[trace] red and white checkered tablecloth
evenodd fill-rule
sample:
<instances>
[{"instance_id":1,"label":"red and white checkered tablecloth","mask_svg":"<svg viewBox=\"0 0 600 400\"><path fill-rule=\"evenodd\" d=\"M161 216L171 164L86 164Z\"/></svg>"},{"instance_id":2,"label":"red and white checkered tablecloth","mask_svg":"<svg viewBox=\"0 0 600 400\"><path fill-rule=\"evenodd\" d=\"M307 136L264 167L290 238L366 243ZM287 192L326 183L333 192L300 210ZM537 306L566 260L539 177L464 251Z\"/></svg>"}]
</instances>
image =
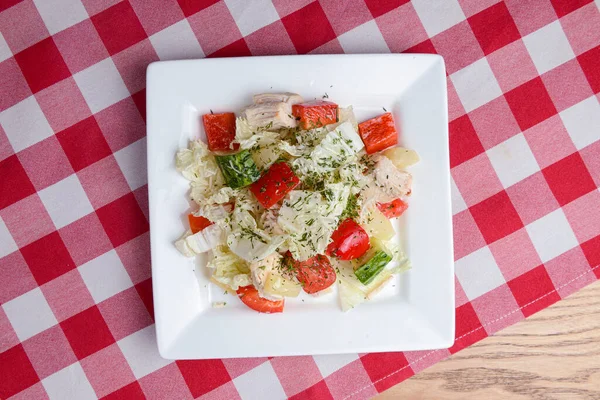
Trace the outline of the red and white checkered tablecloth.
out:
<instances>
[{"instance_id":1,"label":"red and white checkered tablecloth","mask_svg":"<svg viewBox=\"0 0 600 400\"><path fill-rule=\"evenodd\" d=\"M225 0L1 0L0 13L0 398L36 399L193 399L308 399L358 399L371 397L455 352L559 300L600 277L600 2L588 0L382 0ZM151 291L145 153L145 67L154 60L251 55L344 52L423 52L443 54L447 64L457 293L457 341L449 350L416 352L170 362L160 358L156 350Z\"/></svg>"}]
</instances>

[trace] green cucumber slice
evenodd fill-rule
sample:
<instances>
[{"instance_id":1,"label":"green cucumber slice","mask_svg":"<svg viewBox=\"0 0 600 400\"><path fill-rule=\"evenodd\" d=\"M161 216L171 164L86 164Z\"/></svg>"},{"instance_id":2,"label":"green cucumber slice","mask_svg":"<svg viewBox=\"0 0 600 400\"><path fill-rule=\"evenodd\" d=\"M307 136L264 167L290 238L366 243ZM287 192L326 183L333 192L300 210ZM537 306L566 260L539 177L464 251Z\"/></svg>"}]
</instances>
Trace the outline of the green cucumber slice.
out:
<instances>
[{"instance_id":1,"label":"green cucumber slice","mask_svg":"<svg viewBox=\"0 0 600 400\"><path fill-rule=\"evenodd\" d=\"M367 285L372 282L377 275L381 272L392 259L392 256L379 240L373 238L371 241L371 248L365 255L358 259L356 263L359 267L355 269L354 273L358 280L365 285Z\"/></svg>"},{"instance_id":2,"label":"green cucumber slice","mask_svg":"<svg viewBox=\"0 0 600 400\"><path fill-rule=\"evenodd\" d=\"M227 185L232 188L239 188L247 186L254 182L260 178L260 172L248 150L243 150L235 154L219 155L215 156L218 165L225 179Z\"/></svg>"},{"instance_id":3,"label":"green cucumber slice","mask_svg":"<svg viewBox=\"0 0 600 400\"><path fill-rule=\"evenodd\" d=\"M354 272L359 281L365 285L366 285L373 281L375 277L379 274L392 259L391 255L388 254L383 251L379 251L366 263L359 268Z\"/></svg>"}]
</instances>

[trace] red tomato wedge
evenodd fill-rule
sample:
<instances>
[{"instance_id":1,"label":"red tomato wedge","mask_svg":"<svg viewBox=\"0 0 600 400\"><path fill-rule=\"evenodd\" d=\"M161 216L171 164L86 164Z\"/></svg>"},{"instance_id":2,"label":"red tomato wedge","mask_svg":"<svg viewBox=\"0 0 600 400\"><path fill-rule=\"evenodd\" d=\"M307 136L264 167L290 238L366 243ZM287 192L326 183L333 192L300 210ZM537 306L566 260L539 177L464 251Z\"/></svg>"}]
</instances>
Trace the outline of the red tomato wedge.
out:
<instances>
[{"instance_id":1,"label":"red tomato wedge","mask_svg":"<svg viewBox=\"0 0 600 400\"><path fill-rule=\"evenodd\" d=\"M398 141L398 135L391 112L363 122L359 124L359 133L365 145L367 154L372 154L385 149L389 147L397 145Z\"/></svg>"},{"instance_id":2,"label":"red tomato wedge","mask_svg":"<svg viewBox=\"0 0 600 400\"><path fill-rule=\"evenodd\" d=\"M377 206L380 211L389 219L394 218L401 216L408 207L407 203L400 199L396 199L392 201L387 203L378 203Z\"/></svg>"},{"instance_id":3,"label":"red tomato wedge","mask_svg":"<svg viewBox=\"0 0 600 400\"><path fill-rule=\"evenodd\" d=\"M230 146L235 137L235 114L230 112L226 113L214 114L206 114L202 117L208 143L209 150L214 151L230 151L239 149L239 144L235 143L232 149Z\"/></svg>"},{"instance_id":4,"label":"red tomato wedge","mask_svg":"<svg viewBox=\"0 0 600 400\"><path fill-rule=\"evenodd\" d=\"M250 190L255 196L262 206L268 209L285 197L285 195L296 187L300 182L299 178L296 176L287 163L283 162L273 164L265 174L250 186Z\"/></svg>"},{"instance_id":5,"label":"red tomato wedge","mask_svg":"<svg viewBox=\"0 0 600 400\"><path fill-rule=\"evenodd\" d=\"M294 261L289 252L286 256L293 264L293 268L295 269L297 278L303 286L304 291L310 294L319 292L331 286L336 281L336 274L327 257L323 255L317 255L305 261Z\"/></svg>"},{"instance_id":6,"label":"red tomato wedge","mask_svg":"<svg viewBox=\"0 0 600 400\"><path fill-rule=\"evenodd\" d=\"M368 235L365 230L352 219L348 218L341 223L332 235L332 241L328 246L326 250L326 255L334 256L341 260L349 260L357 258L367 252L370 247L370 243Z\"/></svg>"},{"instance_id":7,"label":"red tomato wedge","mask_svg":"<svg viewBox=\"0 0 600 400\"><path fill-rule=\"evenodd\" d=\"M338 105L334 103L325 101L314 101L305 103L293 105L292 108L292 112L293 116L299 119L299 124L301 128L306 130L321 127L338 121Z\"/></svg>"},{"instance_id":8,"label":"red tomato wedge","mask_svg":"<svg viewBox=\"0 0 600 400\"><path fill-rule=\"evenodd\" d=\"M192 214L189 214L188 217L190 228L193 234L194 234L213 224L211 221L204 217L200 216L196 216Z\"/></svg>"},{"instance_id":9,"label":"red tomato wedge","mask_svg":"<svg viewBox=\"0 0 600 400\"><path fill-rule=\"evenodd\" d=\"M284 305L284 299L276 301L267 300L259 296L258 290L254 286L250 285L243 287L239 287L237 291L236 291L240 299L245 305L254 310L263 313L279 313L283 311Z\"/></svg>"}]
</instances>

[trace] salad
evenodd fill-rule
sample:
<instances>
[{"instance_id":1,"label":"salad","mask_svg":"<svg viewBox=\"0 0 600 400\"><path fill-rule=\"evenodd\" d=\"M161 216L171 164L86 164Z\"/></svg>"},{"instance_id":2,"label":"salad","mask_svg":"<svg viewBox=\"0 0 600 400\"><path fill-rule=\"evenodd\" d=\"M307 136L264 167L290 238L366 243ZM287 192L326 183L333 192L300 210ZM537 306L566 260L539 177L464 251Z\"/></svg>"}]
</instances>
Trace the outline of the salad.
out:
<instances>
[{"instance_id":1,"label":"salad","mask_svg":"<svg viewBox=\"0 0 600 400\"><path fill-rule=\"evenodd\" d=\"M211 271L211 281L257 312L274 313L283 311L286 297L296 297L303 291L314 296L328 293L337 284L342 309L346 311L373 297L399 273L411 267L400 248L389 242L395 234L390 219L399 217L408 207L407 200L411 193L412 175L405 169L420 159L415 151L398 147L398 135L392 114L387 112L375 118L358 123L351 107L341 107L330 101L305 101L300 95L292 93L267 93L253 95L253 103L236 116L233 112L211 113L202 116L207 141L193 140L176 154L176 167L190 182L190 196L195 209L189 216L189 228L174 245L187 257L209 252L208 267Z\"/></svg>"}]
</instances>

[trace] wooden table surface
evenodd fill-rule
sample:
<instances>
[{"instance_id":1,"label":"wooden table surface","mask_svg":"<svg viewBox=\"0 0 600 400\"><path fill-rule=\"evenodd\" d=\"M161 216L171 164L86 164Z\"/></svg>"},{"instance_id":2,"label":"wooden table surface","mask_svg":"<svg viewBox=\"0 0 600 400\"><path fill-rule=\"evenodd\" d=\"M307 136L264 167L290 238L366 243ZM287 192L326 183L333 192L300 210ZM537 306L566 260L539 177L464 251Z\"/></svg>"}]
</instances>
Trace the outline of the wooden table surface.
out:
<instances>
[{"instance_id":1,"label":"wooden table surface","mask_svg":"<svg viewBox=\"0 0 600 400\"><path fill-rule=\"evenodd\" d=\"M407 399L465 400L476 399L523 399L600 400L600 280L550 307L463 350L379 395L376 400Z\"/></svg>"}]
</instances>

